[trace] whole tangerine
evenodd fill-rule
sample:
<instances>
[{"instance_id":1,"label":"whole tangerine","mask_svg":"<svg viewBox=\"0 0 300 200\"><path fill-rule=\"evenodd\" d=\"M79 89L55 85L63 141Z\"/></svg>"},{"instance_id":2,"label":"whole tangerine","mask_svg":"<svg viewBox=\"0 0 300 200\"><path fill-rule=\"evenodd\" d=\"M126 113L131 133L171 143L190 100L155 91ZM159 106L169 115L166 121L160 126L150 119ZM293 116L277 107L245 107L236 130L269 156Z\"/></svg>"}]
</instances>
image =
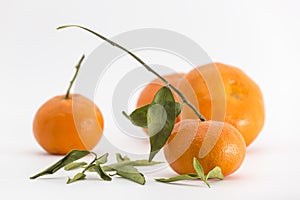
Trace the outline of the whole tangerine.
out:
<instances>
[{"instance_id":1,"label":"whole tangerine","mask_svg":"<svg viewBox=\"0 0 300 200\"><path fill-rule=\"evenodd\" d=\"M76 67L76 72L65 95L54 96L40 107L35 115L33 122L33 131L35 138L42 148L52 154L59 154L63 155L74 149L81 150L90 150L96 146L102 136L104 124L102 113L99 108L89 99L79 94L70 94L70 90L74 81L76 78L80 65L84 58L83 56Z\"/></svg>"},{"instance_id":2,"label":"whole tangerine","mask_svg":"<svg viewBox=\"0 0 300 200\"><path fill-rule=\"evenodd\" d=\"M238 130L234 127L226 122L212 121L202 121L194 119L185 119L176 124L164 148L164 154L167 161L172 169L179 174L184 174L195 173L193 165L193 159L195 156L202 166L205 174L206 174L215 167L219 166L222 170L223 175L226 176L231 174L237 170L241 165L246 155L246 147L244 139Z\"/></svg>"}]
</instances>

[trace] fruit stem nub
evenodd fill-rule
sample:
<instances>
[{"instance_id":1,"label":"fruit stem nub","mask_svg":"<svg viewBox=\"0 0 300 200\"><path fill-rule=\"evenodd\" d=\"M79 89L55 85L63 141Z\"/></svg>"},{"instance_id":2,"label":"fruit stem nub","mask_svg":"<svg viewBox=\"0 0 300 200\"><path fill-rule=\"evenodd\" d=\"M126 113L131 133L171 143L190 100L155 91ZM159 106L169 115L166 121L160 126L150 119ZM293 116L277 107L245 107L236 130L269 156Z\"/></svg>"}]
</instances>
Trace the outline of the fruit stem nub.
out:
<instances>
[{"instance_id":1,"label":"fruit stem nub","mask_svg":"<svg viewBox=\"0 0 300 200\"><path fill-rule=\"evenodd\" d=\"M163 77L159 74L143 61L136 55L124 47L105 37L104 36L89 29L79 25L65 25L57 28L57 30L58 30L71 27L75 27L83 29L93 34L112 45L126 52L127 53L140 63L149 71L155 75L160 79L167 85L175 92L179 95L182 100L183 103L190 107L193 111L198 117L201 121L206 121L205 117L195 108L193 104L191 104L185 96L175 87L171 84Z\"/></svg>"},{"instance_id":2,"label":"fruit stem nub","mask_svg":"<svg viewBox=\"0 0 300 200\"><path fill-rule=\"evenodd\" d=\"M71 81L70 80L70 84L66 93L65 98L66 99L68 99L70 94L70 90L78 74L78 72L80 68L81 64L83 61L85 57L85 55L82 55L82 56L76 66L75 65L76 71Z\"/></svg>"}]
</instances>

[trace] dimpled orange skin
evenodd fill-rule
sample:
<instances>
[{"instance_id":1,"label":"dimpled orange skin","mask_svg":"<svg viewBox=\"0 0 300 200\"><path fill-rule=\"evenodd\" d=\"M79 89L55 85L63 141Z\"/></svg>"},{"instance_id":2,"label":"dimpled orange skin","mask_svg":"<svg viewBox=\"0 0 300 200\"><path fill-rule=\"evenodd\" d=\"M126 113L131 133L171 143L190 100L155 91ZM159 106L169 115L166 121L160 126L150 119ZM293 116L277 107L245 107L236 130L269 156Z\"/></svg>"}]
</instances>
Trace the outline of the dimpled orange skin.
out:
<instances>
[{"instance_id":1,"label":"dimpled orange skin","mask_svg":"<svg viewBox=\"0 0 300 200\"><path fill-rule=\"evenodd\" d=\"M161 79L156 78L143 89L138 99L136 107L138 108L149 104L151 103L155 95L160 88L166 85L165 83L160 80ZM163 76L166 80L170 82L172 85L176 87L176 86L184 76L184 74L182 73L176 73L164 76ZM172 91L175 101L179 101L179 97ZM180 121L180 117L179 115L176 119L176 122Z\"/></svg>"},{"instance_id":2,"label":"dimpled orange skin","mask_svg":"<svg viewBox=\"0 0 300 200\"><path fill-rule=\"evenodd\" d=\"M196 157L202 166L205 174L206 174L216 166L220 167L224 176L228 176L234 172L241 166L246 154L246 146L243 138L239 131L231 125L223 122L211 121L200 122L200 120L189 119L187 120L183 120L176 124L173 131L164 148L164 155L173 170L179 174L195 173L193 166L193 158ZM212 130L208 132L210 126ZM204 140L206 141L204 146Z\"/></svg>"},{"instance_id":3,"label":"dimpled orange skin","mask_svg":"<svg viewBox=\"0 0 300 200\"><path fill-rule=\"evenodd\" d=\"M39 144L49 153L62 155L67 154L71 149L86 150L90 150L96 146L102 135L104 125L103 122L103 117L101 112L93 102L84 96L78 94L74 94L65 99L65 95L57 96L49 100L38 109L33 122L33 129L34 135Z\"/></svg>"},{"instance_id":4,"label":"dimpled orange skin","mask_svg":"<svg viewBox=\"0 0 300 200\"><path fill-rule=\"evenodd\" d=\"M262 93L258 85L241 70L235 67L220 63L215 63L215 65L219 71L224 85L226 98L225 109L226 113L224 121L230 123L240 131L244 138L247 146L251 144L258 135L263 127L265 118L264 105ZM212 110L211 97L204 79L196 69L195 69L186 74L185 78L191 85L196 95L198 102L201 114L205 116L208 120L212 119ZM197 118L190 111L189 113L183 114L185 118Z\"/></svg>"}]
</instances>

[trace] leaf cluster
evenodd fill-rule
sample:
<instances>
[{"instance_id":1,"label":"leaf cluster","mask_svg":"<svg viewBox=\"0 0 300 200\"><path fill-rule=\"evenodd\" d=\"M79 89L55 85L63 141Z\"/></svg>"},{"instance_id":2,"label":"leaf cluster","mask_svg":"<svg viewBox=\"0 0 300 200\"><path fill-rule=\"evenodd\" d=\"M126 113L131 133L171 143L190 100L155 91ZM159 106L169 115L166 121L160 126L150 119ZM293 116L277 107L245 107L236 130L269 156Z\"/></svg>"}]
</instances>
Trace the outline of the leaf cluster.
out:
<instances>
[{"instance_id":1,"label":"leaf cluster","mask_svg":"<svg viewBox=\"0 0 300 200\"><path fill-rule=\"evenodd\" d=\"M116 154L116 158L117 162L115 163L103 165L107 163L109 154L107 153L99 157L94 153L89 151L81 150L71 150L68 154L51 166L39 173L29 178L34 179L49 174L53 174L63 167L67 171L78 169L82 169L81 171L75 174L72 178L68 177L67 184L72 183L76 181L85 179L87 175L87 172L91 172L99 174L99 178L105 181L112 181L112 176L117 175L124 178L135 182L144 185L146 181L144 175L135 168L135 166L149 166L159 164L162 162L156 162L154 161L148 162L148 160L138 160L132 161L126 156L122 157L121 154ZM75 162L78 160L90 154L94 154L94 159L90 163L82 162Z\"/></svg>"},{"instance_id":2,"label":"leaf cluster","mask_svg":"<svg viewBox=\"0 0 300 200\"><path fill-rule=\"evenodd\" d=\"M174 127L176 117L181 113L181 104L175 101L173 94L168 86L164 86L156 93L151 103L135 110L128 116L123 110L123 114L135 125L143 128L147 128L149 133L150 139L150 145L151 147L149 157L150 162L154 157L163 147L167 141Z\"/></svg>"},{"instance_id":3,"label":"leaf cluster","mask_svg":"<svg viewBox=\"0 0 300 200\"><path fill-rule=\"evenodd\" d=\"M198 160L194 156L193 161L193 166L196 173L194 174L185 174L169 178L163 178L155 179L156 181L161 182L167 183L184 180L192 180L199 179L203 181L209 188L211 187L208 181L208 179L216 179L223 180L224 178L220 167L218 167L218 166L214 168L205 175L202 167Z\"/></svg>"}]
</instances>

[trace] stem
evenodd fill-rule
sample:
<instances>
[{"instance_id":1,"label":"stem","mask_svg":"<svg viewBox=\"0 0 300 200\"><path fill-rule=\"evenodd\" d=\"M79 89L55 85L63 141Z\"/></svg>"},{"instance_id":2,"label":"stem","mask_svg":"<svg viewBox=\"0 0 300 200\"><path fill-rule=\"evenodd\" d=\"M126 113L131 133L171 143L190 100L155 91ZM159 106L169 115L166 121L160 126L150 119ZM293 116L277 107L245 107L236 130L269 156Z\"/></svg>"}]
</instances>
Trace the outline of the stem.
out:
<instances>
[{"instance_id":1,"label":"stem","mask_svg":"<svg viewBox=\"0 0 300 200\"><path fill-rule=\"evenodd\" d=\"M137 56L133 53L128 50L122 46L101 35L87 28L77 25L64 25L66 26L61 26L57 28L57 30L71 27L75 27L83 29L93 34L112 45L124 51L131 56L141 64L149 71L155 75L166 84L175 92L176 92L181 99L182 99L183 103L189 106L202 122L206 120L204 116L200 114L200 113L188 100L178 89L171 84L163 77L154 70Z\"/></svg>"},{"instance_id":2,"label":"stem","mask_svg":"<svg viewBox=\"0 0 300 200\"><path fill-rule=\"evenodd\" d=\"M87 167L85 167L85 169L81 172L84 173L88 170L90 170L88 169L94 166L94 163L97 159L97 154L93 152L89 152L94 155L94 159L89 163Z\"/></svg>"},{"instance_id":3,"label":"stem","mask_svg":"<svg viewBox=\"0 0 300 200\"><path fill-rule=\"evenodd\" d=\"M70 84L66 93L65 98L66 99L68 99L69 98L70 90L78 74L78 72L80 68L81 64L85 57L85 55L82 55L82 56L79 61L77 65L75 66L76 70L76 71L71 81L70 80Z\"/></svg>"}]
</instances>

